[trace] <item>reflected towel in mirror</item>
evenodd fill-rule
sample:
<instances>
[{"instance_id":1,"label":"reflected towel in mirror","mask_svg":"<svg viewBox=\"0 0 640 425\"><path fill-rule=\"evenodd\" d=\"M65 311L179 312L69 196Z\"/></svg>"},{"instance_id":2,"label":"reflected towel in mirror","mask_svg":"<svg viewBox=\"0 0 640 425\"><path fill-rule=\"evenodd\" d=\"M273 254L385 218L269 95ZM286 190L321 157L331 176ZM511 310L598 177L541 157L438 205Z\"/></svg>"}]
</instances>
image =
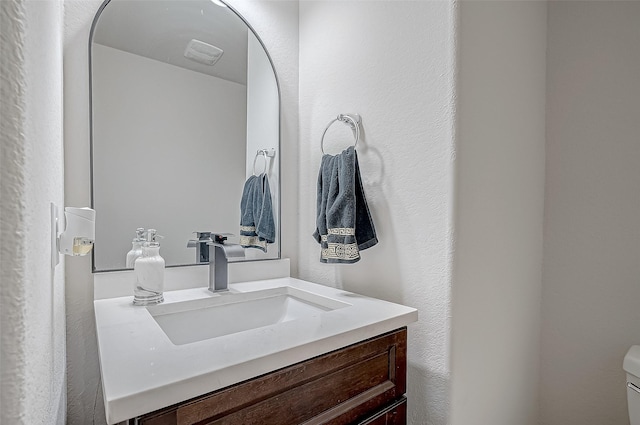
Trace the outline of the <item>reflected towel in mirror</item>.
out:
<instances>
[{"instance_id":1,"label":"reflected towel in mirror","mask_svg":"<svg viewBox=\"0 0 640 425\"><path fill-rule=\"evenodd\" d=\"M267 245L275 242L275 228L272 204L271 194L267 175L263 173L257 176L255 175L250 176L245 183L241 203L240 238L240 245L246 248L257 248L267 253Z\"/></svg>"}]
</instances>

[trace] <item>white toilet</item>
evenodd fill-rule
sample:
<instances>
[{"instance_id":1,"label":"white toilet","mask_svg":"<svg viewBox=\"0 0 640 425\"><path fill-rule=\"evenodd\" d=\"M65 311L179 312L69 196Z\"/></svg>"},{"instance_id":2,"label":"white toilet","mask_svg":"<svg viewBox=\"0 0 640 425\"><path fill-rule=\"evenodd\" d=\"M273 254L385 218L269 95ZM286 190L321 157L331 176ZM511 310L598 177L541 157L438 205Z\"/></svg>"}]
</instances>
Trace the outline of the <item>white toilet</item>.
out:
<instances>
[{"instance_id":1,"label":"white toilet","mask_svg":"<svg viewBox=\"0 0 640 425\"><path fill-rule=\"evenodd\" d=\"M624 358L623 367L627 374L627 393L629 416L631 425L640 425L640 345L636 345L631 347Z\"/></svg>"}]
</instances>

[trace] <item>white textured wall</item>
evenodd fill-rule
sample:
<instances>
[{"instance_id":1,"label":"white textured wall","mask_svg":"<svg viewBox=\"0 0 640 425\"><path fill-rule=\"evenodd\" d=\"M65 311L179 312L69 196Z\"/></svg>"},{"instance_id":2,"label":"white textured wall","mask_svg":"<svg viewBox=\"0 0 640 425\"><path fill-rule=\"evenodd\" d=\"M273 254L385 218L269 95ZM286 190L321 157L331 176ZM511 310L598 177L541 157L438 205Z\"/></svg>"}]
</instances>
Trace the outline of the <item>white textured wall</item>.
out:
<instances>
[{"instance_id":1,"label":"white textured wall","mask_svg":"<svg viewBox=\"0 0 640 425\"><path fill-rule=\"evenodd\" d=\"M545 224L545 242L542 302L541 425L582 425L627 424L626 388L622 360L629 347L640 343L640 260L640 32L640 2L549 2L547 113L547 158Z\"/></svg>"},{"instance_id":2,"label":"white textured wall","mask_svg":"<svg viewBox=\"0 0 640 425\"><path fill-rule=\"evenodd\" d=\"M282 209L282 223L289 223L282 231L282 256L291 259L294 274L297 255L296 214L297 194L297 168L292 165L297 161L298 125L298 1L232 0L231 4L241 12L261 37L274 61L280 84L282 102L281 111ZM64 0L65 9L64 20L64 96L65 196L67 205L88 205L90 201L89 169L88 44L90 25L103 0ZM92 423L94 416L96 425L105 423L101 391L99 391L99 367L95 334L95 323L93 309L93 280L90 271L90 258L71 259L67 264L66 275L67 297L68 401L68 421L70 425Z\"/></svg>"},{"instance_id":3,"label":"white textured wall","mask_svg":"<svg viewBox=\"0 0 640 425\"><path fill-rule=\"evenodd\" d=\"M409 326L408 378L409 422L415 425L447 424L449 392L449 319L452 227L451 204L453 136L454 32L455 11L452 2L378 1L300 2L300 153L298 166L299 178L299 274L301 278L412 306L419 310L419 322ZM357 147L365 190L380 242L362 253L361 261L352 265L321 265L319 246L311 236L315 228L317 171L321 160L320 138L327 123L339 113L358 112L363 118L363 139ZM326 152L338 152L353 142L350 129L337 122L327 134Z\"/></svg>"},{"instance_id":4,"label":"white textured wall","mask_svg":"<svg viewBox=\"0 0 640 425\"><path fill-rule=\"evenodd\" d=\"M65 365L64 264L52 271L50 262L51 246L50 201L62 205L63 198L62 123L62 6L59 1L0 1L0 242L0 424L64 424L66 412Z\"/></svg>"},{"instance_id":5,"label":"white textured wall","mask_svg":"<svg viewBox=\"0 0 640 425\"><path fill-rule=\"evenodd\" d=\"M540 312L544 194L546 2L463 1L460 5L458 104L458 121L456 171L455 257L452 290L452 378L451 425L533 425L538 423L538 392Z\"/></svg>"}]
</instances>

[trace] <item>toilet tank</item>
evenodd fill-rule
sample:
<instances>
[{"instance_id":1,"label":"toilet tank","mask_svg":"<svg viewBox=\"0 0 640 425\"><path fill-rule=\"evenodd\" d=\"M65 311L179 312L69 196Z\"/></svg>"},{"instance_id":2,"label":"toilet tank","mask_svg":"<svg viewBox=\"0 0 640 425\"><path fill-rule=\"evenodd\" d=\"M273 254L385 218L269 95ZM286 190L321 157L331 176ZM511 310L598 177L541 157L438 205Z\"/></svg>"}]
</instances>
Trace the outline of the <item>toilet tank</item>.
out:
<instances>
[{"instance_id":1,"label":"toilet tank","mask_svg":"<svg viewBox=\"0 0 640 425\"><path fill-rule=\"evenodd\" d=\"M627 395L630 425L640 425L640 346L636 345L631 347L624 358L623 367L627 374Z\"/></svg>"}]
</instances>

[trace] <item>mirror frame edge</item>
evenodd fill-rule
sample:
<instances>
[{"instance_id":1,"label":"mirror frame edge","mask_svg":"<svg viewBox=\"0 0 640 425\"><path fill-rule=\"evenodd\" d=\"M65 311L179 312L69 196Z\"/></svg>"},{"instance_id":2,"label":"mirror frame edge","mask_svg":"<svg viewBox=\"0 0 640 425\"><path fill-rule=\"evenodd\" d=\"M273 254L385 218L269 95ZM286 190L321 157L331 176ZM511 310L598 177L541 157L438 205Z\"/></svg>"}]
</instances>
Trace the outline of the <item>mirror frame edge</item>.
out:
<instances>
[{"instance_id":1,"label":"mirror frame edge","mask_svg":"<svg viewBox=\"0 0 640 425\"><path fill-rule=\"evenodd\" d=\"M252 26L235 8L228 4L226 0L219 0L240 19L241 19L257 39L264 51L269 61L274 75L278 98L278 189L278 204L277 208L279 220L277 229L278 245L277 257L270 259L249 259L238 262L253 262L279 260L282 259L282 183L281 179L282 161L282 99L281 88L279 79L274 62L262 39ZM95 209L93 168L94 166L94 152L93 146L94 142L93 109L93 100L92 45L95 29L101 14L106 7L113 0L104 0L96 12L91 25L88 41L88 65L89 117L89 144L90 174L89 178L90 188L91 208ZM95 250L91 249L91 274L127 271L133 270L130 268L101 270L96 268ZM205 263L193 264L168 265L167 268L172 268L198 266L204 266L209 265Z\"/></svg>"}]
</instances>

